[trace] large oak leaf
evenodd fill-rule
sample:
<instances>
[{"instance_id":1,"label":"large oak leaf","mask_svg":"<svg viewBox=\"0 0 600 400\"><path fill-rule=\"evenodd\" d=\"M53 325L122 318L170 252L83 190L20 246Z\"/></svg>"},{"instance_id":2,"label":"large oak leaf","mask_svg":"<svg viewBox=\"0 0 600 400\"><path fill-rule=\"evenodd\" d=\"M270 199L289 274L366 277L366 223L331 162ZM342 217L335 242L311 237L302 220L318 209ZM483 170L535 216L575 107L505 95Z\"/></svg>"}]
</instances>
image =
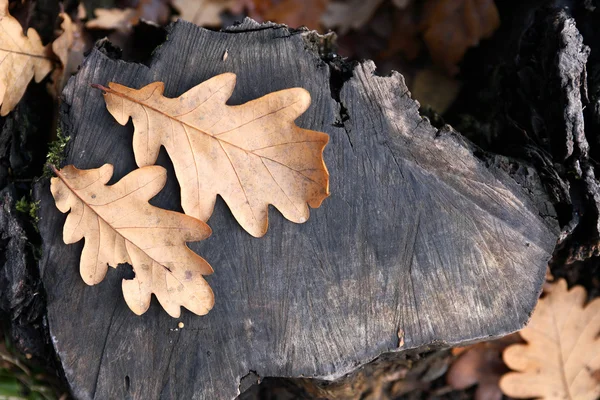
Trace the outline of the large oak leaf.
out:
<instances>
[{"instance_id":1,"label":"large oak leaf","mask_svg":"<svg viewBox=\"0 0 600 400\"><path fill-rule=\"evenodd\" d=\"M86 284L93 285L101 282L106 274L108 265L115 267L120 263L131 263L136 275L133 280L123 280L122 287L125 299L130 308L139 315L148 310L152 292L170 316L179 317L181 305L199 315L207 314L214 304L213 292L202 276L213 272L210 265L186 246L186 242L202 240L210 235L211 229L203 222L183 214L154 207L147 202L162 189L166 181L166 170L159 166L150 166L135 170L113 185L106 185L113 173L113 166L107 163L98 169L80 170L70 165L54 173L58 176L51 180L51 190L59 210L64 213L70 212L64 225L63 238L67 245L86 238L80 261L80 273Z\"/></svg>"},{"instance_id":2,"label":"large oak leaf","mask_svg":"<svg viewBox=\"0 0 600 400\"><path fill-rule=\"evenodd\" d=\"M19 102L33 77L38 83L52 70L53 66L49 46L43 46L38 33L31 27L27 32L27 36L23 34L23 29L17 20L8 13L8 0L0 0L0 116L6 116Z\"/></svg>"},{"instance_id":3,"label":"large oak leaf","mask_svg":"<svg viewBox=\"0 0 600 400\"><path fill-rule=\"evenodd\" d=\"M140 166L155 164L161 144L165 147L172 160L177 178L181 187L182 206L185 213L205 221L212 215L217 194L223 198L242 227L254 236L259 237L266 233L268 225L268 205L272 204L289 220L299 223L305 222L309 215L308 205L318 208L329 193L329 176L323 160L323 150L329 139L327 134L300 128L294 122L310 105L310 94L302 88L293 88L271 93L260 98L237 106L225 105L235 87L235 74L225 73L212 78L196 86L177 98L163 97L164 86L163 82L154 82L138 90L110 82L108 88L97 86L104 90L108 111L124 126L131 116L135 127L133 145L136 162Z\"/></svg>"},{"instance_id":4,"label":"large oak leaf","mask_svg":"<svg viewBox=\"0 0 600 400\"><path fill-rule=\"evenodd\" d=\"M566 399L593 400L600 398L600 299L596 299L585 306L587 295L583 287L577 285L569 291L565 280L561 278L556 284L550 285L545 289L548 294L539 301L527 326L518 333L528 343L512 345L505 350L503 356L505 363L512 369L518 371L505 374L500 381L500 387L506 395L516 398L532 398L550 400Z\"/></svg>"}]
</instances>

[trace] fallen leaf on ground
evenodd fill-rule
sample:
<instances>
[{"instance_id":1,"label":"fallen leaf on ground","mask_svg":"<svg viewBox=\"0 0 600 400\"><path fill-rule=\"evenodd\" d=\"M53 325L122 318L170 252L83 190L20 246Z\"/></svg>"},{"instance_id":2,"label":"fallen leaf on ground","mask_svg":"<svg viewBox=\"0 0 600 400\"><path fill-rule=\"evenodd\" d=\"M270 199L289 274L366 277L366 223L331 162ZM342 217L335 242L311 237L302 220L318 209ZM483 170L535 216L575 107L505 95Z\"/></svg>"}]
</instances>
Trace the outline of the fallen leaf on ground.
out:
<instances>
[{"instance_id":1,"label":"fallen leaf on ground","mask_svg":"<svg viewBox=\"0 0 600 400\"><path fill-rule=\"evenodd\" d=\"M318 29L320 25L320 20L327 7L329 0L308 0L304 1L292 0L241 0L241 3L245 6L248 11L249 16L258 21L270 21L285 24L293 28L304 26L314 29Z\"/></svg>"},{"instance_id":2,"label":"fallen leaf on ground","mask_svg":"<svg viewBox=\"0 0 600 400\"><path fill-rule=\"evenodd\" d=\"M519 372L509 372L500 379L500 387L506 395L516 398L532 398L550 400L559 399L596 400L600 395L600 299L596 299L586 305L586 293L582 286L575 286L569 292L565 279L560 279L552 287L545 297L540 299L527 326L518 333L528 343L509 346L504 352L503 359L510 368Z\"/></svg>"},{"instance_id":3,"label":"fallen leaf on ground","mask_svg":"<svg viewBox=\"0 0 600 400\"><path fill-rule=\"evenodd\" d=\"M429 106L439 114L443 114L452 104L458 95L461 86L460 81L448 76L441 71L433 68L424 68L419 70L415 75L411 90L412 97L419 102L422 106Z\"/></svg>"},{"instance_id":4,"label":"fallen leaf on ground","mask_svg":"<svg viewBox=\"0 0 600 400\"><path fill-rule=\"evenodd\" d=\"M221 25L221 14L235 6L237 0L174 0L173 3L174 7L178 10L180 15L179 18L196 24L199 26L205 26L216 27Z\"/></svg>"},{"instance_id":5,"label":"fallen leaf on ground","mask_svg":"<svg viewBox=\"0 0 600 400\"><path fill-rule=\"evenodd\" d=\"M165 147L172 161L181 190L182 208L188 214L206 222L212 214L217 194L223 198L242 227L253 236L260 237L266 233L268 225L268 205L272 204L289 220L299 223L305 222L309 216L308 204L315 209L329 194L329 176L323 160L323 150L329 139L327 134L298 127L294 122L310 105L310 94L300 87L278 91L238 106L225 105L233 91L237 77L231 73L226 73L214 77L196 86L177 98L163 97L164 87L163 82L154 82L138 90L111 82L108 88L96 86L104 91L108 110L120 124L125 125L131 116L135 128L133 140L134 155L138 166L152 165L156 161L161 145Z\"/></svg>"},{"instance_id":6,"label":"fallen leaf on ground","mask_svg":"<svg viewBox=\"0 0 600 400\"><path fill-rule=\"evenodd\" d=\"M446 376L447 383L455 390L463 390L477 384L478 386L475 392L474 400L498 400L502 399L502 393L498 385L498 383L502 375L509 370L502 360L502 351L508 346L521 340L518 334L512 334L496 340L475 344L465 348L453 349L453 354L460 353L459 357L454 361L450 367Z\"/></svg>"},{"instance_id":7,"label":"fallen leaf on ground","mask_svg":"<svg viewBox=\"0 0 600 400\"><path fill-rule=\"evenodd\" d=\"M164 187L166 180L166 170L159 166L144 167L131 172L114 185L106 186L113 173L113 165L107 164L97 169L80 170L71 165L54 171L57 177L51 179L51 191L58 209L64 213L70 212L65 222L62 238L66 244L75 243L86 237L80 260L80 273L85 283L92 285L101 282L107 273L108 265L115 267L121 263L130 263L136 275L132 280L122 280L122 289L126 303L134 313L141 315L149 308L152 292L165 310L171 317L180 317L180 305L199 315L207 314L214 304L214 294L203 276L212 273L212 268L206 261L187 247L186 242L204 240L212 232L205 223L183 214L154 207L147 202Z\"/></svg>"},{"instance_id":8,"label":"fallen leaf on ground","mask_svg":"<svg viewBox=\"0 0 600 400\"><path fill-rule=\"evenodd\" d=\"M27 36L23 34L23 30L18 21L8 13L8 0L0 0L0 101L2 105L0 109L0 116L5 116L13 110L24 94L30 81L33 77L39 83L53 69L53 61L49 46L43 46L38 33L32 28L28 29Z\"/></svg>"},{"instance_id":9,"label":"fallen leaf on ground","mask_svg":"<svg viewBox=\"0 0 600 400\"><path fill-rule=\"evenodd\" d=\"M75 38L74 35L75 27L71 19L68 14L63 12L58 15L62 19L61 28L63 32L56 38L52 44L52 49L54 53L59 59L63 67L67 66L69 52L73 46Z\"/></svg>"},{"instance_id":10,"label":"fallen leaf on ground","mask_svg":"<svg viewBox=\"0 0 600 400\"><path fill-rule=\"evenodd\" d=\"M94 10L96 18L89 21L85 24L86 28L91 29L95 29L116 30L120 32L127 33L142 20L153 22L162 25L168 22L170 11L166 3L160 0L139 0L135 8L112 8L108 9L98 8Z\"/></svg>"},{"instance_id":11,"label":"fallen leaf on ground","mask_svg":"<svg viewBox=\"0 0 600 400\"><path fill-rule=\"evenodd\" d=\"M139 0L136 9L138 9L140 14L140 18L145 20L154 22L159 25L163 25L167 24L171 15L171 11L169 7L168 2L164 0Z\"/></svg>"},{"instance_id":12,"label":"fallen leaf on ground","mask_svg":"<svg viewBox=\"0 0 600 400\"><path fill-rule=\"evenodd\" d=\"M345 2L330 2L321 19L323 26L330 29L336 29L342 35L353 29L359 29L371 19L379 6L383 3L383 0L352 0Z\"/></svg>"},{"instance_id":13,"label":"fallen leaf on ground","mask_svg":"<svg viewBox=\"0 0 600 400\"><path fill-rule=\"evenodd\" d=\"M423 20L424 39L434 62L446 69L451 76L458 72L457 64L461 61L468 48L477 45L481 39L490 37L500 24L499 14L493 0L429 0L426 4Z\"/></svg>"},{"instance_id":14,"label":"fallen leaf on ground","mask_svg":"<svg viewBox=\"0 0 600 400\"><path fill-rule=\"evenodd\" d=\"M403 53L408 60L412 60L416 59L420 52L422 47L422 42L419 36L420 33L418 16L413 5L409 4L406 8L394 10L394 33L389 36L387 48L382 52L381 57L388 58L398 53Z\"/></svg>"},{"instance_id":15,"label":"fallen leaf on ground","mask_svg":"<svg viewBox=\"0 0 600 400\"><path fill-rule=\"evenodd\" d=\"M94 14L96 18L89 21L84 25L89 29L94 29L117 30L123 32L128 32L131 28L139 23L140 16L138 10L131 8L120 9L118 8L105 9L99 8L94 10Z\"/></svg>"},{"instance_id":16,"label":"fallen leaf on ground","mask_svg":"<svg viewBox=\"0 0 600 400\"><path fill-rule=\"evenodd\" d=\"M61 68L55 68L52 74L52 84L49 85L49 90L53 97L58 98L68 78L77 68L83 58L83 52L84 46L79 27L72 21L68 14L63 12L58 15L62 19L61 28L62 32L54 41L51 46L54 54L59 58L61 64Z\"/></svg>"}]
</instances>

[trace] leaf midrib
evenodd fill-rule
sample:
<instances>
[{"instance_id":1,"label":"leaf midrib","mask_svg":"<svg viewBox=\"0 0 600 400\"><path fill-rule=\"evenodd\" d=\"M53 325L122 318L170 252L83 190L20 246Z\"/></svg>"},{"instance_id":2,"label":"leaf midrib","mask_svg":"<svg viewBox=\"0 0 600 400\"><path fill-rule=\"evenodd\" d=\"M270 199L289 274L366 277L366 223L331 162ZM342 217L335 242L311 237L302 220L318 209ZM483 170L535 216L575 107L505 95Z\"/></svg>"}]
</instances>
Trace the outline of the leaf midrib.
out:
<instances>
[{"instance_id":1,"label":"leaf midrib","mask_svg":"<svg viewBox=\"0 0 600 400\"><path fill-rule=\"evenodd\" d=\"M151 260L165 269L177 282L185 287L187 286L171 271L171 269L159 262L152 257L143 249L127 238L109 223L89 204L81 197L73 186L71 186L60 170L53 167L54 172L57 176L67 187L82 203L93 211L97 216L97 217L103 221L121 237L146 255ZM193 290L189 290L193 297L197 300L199 304L203 304L202 300L196 297ZM151 288L151 293L154 293L154 286L152 283ZM176 301L174 303L180 307L184 306ZM135 190L138 190L144 186L141 186ZM171 294L167 291L170 298ZM145 184L150 184L151 181ZM135 267L132 265L135 272Z\"/></svg>"},{"instance_id":2,"label":"leaf midrib","mask_svg":"<svg viewBox=\"0 0 600 400\"><path fill-rule=\"evenodd\" d=\"M296 170L289 166L279 161L263 155L257 154L252 150L249 150L228 141L221 139L217 136L209 133L185 122L178 119L173 116L166 113L161 110L151 106L127 95L110 88L102 88L110 93L119 97L126 99L143 107L146 107L168 118L176 121L181 124L201 133L221 143L224 143L240 150L248 154L251 154L257 157L266 159L283 166L318 185L319 183L315 181L311 178L305 175L300 171ZM315 142L322 142L320 141L306 141L298 143ZM278 110L277 112L289 107L289 105ZM285 145L290 143L284 143L280 145ZM235 167L231 167L235 170Z\"/></svg>"},{"instance_id":3,"label":"leaf midrib","mask_svg":"<svg viewBox=\"0 0 600 400\"><path fill-rule=\"evenodd\" d=\"M126 241L130 243L149 257L149 258L172 274L171 269L156 260L152 257L145 251L131 240L126 237L118 230L104 218L97 211L92 205L82 198L74 187L70 185L68 181L61 172L61 171L57 169L54 171L57 176L67 187L84 205L93 210L94 214L108 226L112 229L121 237ZM140 186L137 190L144 186ZM149 181L146 185L151 182L153 181ZM174 276L178 281L178 279Z\"/></svg>"},{"instance_id":4,"label":"leaf midrib","mask_svg":"<svg viewBox=\"0 0 600 400\"><path fill-rule=\"evenodd\" d=\"M573 398L570 391L570 385L569 385L565 368L566 367L564 358L562 353L561 332L558 326L556 318L554 313L552 313L552 320L554 329L557 335L557 341L559 360L560 363L559 368L561 379L563 383L568 400L572 400Z\"/></svg>"}]
</instances>

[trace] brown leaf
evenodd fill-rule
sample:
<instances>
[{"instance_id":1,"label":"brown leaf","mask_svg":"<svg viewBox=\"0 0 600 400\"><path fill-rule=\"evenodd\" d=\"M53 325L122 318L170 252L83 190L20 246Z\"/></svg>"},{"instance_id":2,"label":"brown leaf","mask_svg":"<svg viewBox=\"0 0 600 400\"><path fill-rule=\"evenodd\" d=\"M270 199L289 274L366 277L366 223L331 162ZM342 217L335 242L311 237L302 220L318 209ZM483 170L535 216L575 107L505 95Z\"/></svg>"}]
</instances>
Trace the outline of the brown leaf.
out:
<instances>
[{"instance_id":1,"label":"brown leaf","mask_svg":"<svg viewBox=\"0 0 600 400\"><path fill-rule=\"evenodd\" d=\"M63 68L67 65L69 52L74 44L75 38L75 27L71 19L67 13L61 12L59 15L63 21L61 24L62 34L56 38L52 44L52 49L54 53L60 60Z\"/></svg>"},{"instance_id":2,"label":"brown leaf","mask_svg":"<svg viewBox=\"0 0 600 400\"><path fill-rule=\"evenodd\" d=\"M32 78L38 83L52 70L53 64L49 46L43 46L40 37L32 27L27 32L27 36L23 34L23 30L18 21L8 13L8 0L0 0L0 101L2 105L0 109L0 116L6 116L19 102Z\"/></svg>"},{"instance_id":3,"label":"brown leaf","mask_svg":"<svg viewBox=\"0 0 600 400\"><path fill-rule=\"evenodd\" d=\"M293 123L310 105L310 94L302 88L293 88L272 93L238 106L229 106L225 104L233 92L236 78L231 72L211 78L176 98L163 97L164 86L163 82L155 82L137 90L114 83L103 89L108 110L120 124L125 125L131 116L135 127L133 145L136 161L139 166L152 165L156 160L161 145L165 147L171 158L181 187L182 207L187 214L205 221L211 216L217 195L223 198L242 227L254 236L259 237L266 233L268 225L268 205L272 204L289 220L299 223L305 222L309 216L307 204L317 208L329 194L329 177L322 154L329 138L327 134L300 128Z\"/></svg>"},{"instance_id":4,"label":"brown leaf","mask_svg":"<svg viewBox=\"0 0 600 400\"><path fill-rule=\"evenodd\" d=\"M139 10L140 16L143 20L147 21L151 21L161 25L168 23L170 17L171 11L166 1L164 0L139 0L138 4L136 8Z\"/></svg>"},{"instance_id":5,"label":"brown leaf","mask_svg":"<svg viewBox=\"0 0 600 400\"><path fill-rule=\"evenodd\" d=\"M304 26L314 29L318 29L320 24L320 20L327 7L329 0L308 0L304 1L292 0L241 0L241 3L247 8L249 16L258 21L271 21L285 24L293 28Z\"/></svg>"},{"instance_id":6,"label":"brown leaf","mask_svg":"<svg viewBox=\"0 0 600 400\"><path fill-rule=\"evenodd\" d=\"M48 88L51 94L56 98L58 98L69 76L76 71L83 58L84 45L80 28L77 24L72 21L68 14L63 12L58 15L62 18L61 28L62 32L54 41L51 46L53 52L58 58L61 64L61 68L55 68L52 74L52 82Z\"/></svg>"},{"instance_id":7,"label":"brown leaf","mask_svg":"<svg viewBox=\"0 0 600 400\"><path fill-rule=\"evenodd\" d=\"M116 30L127 34L134 26L138 25L141 19L163 25L168 21L169 13L169 9L166 3L160 0L139 0L134 8L123 8L125 9L116 8L104 9L100 8L93 10L96 18L89 21L85 24L86 28L91 29L95 29Z\"/></svg>"},{"instance_id":8,"label":"brown leaf","mask_svg":"<svg viewBox=\"0 0 600 400\"><path fill-rule=\"evenodd\" d=\"M503 356L505 363L512 369L519 372L510 372L503 376L500 382L500 387L505 394L514 398L561 399L596 400L600 395L600 383L594 374L600 369L600 299L596 299L586 305L586 293L582 286L575 286L569 292L565 279L559 279L546 296L540 299L527 326L518 333L528 343L523 345L512 345L505 350Z\"/></svg>"},{"instance_id":9,"label":"brown leaf","mask_svg":"<svg viewBox=\"0 0 600 400\"><path fill-rule=\"evenodd\" d=\"M499 14L493 0L429 0L426 4L426 9L423 20L424 39L434 62L443 67L452 75L458 72L457 64L461 61L467 49L478 44L481 39L490 37L500 24Z\"/></svg>"},{"instance_id":10,"label":"brown leaf","mask_svg":"<svg viewBox=\"0 0 600 400\"><path fill-rule=\"evenodd\" d=\"M123 32L127 32L131 30L131 28L139 23L140 15L137 9L128 8L122 9L117 8L105 9L99 8L94 10L94 14L96 18L89 21L85 24L86 28L91 29L96 29L117 30Z\"/></svg>"},{"instance_id":11,"label":"brown leaf","mask_svg":"<svg viewBox=\"0 0 600 400\"><path fill-rule=\"evenodd\" d=\"M220 15L224 12L231 9L231 7L235 6L236 0L174 0L173 4L180 14L179 18L196 24L200 26L204 26L217 27L221 25L221 19Z\"/></svg>"},{"instance_id":12,"label":"brown leaf","mask_svg":"<svg viewBox=\"0 0 600 400\"><path fill-rule=\"evenodd\" d=\"M412 98L418 101L423 106L429 106L439 114L443 114L452 104L458 95L461 85L459 80L448 76L444 73L433 68L426 67L418 70L414 77L413 83L411 88Z\"/></svg>"},{"instance_id":13,"label":"brown leaf","mask_svg":"<svg viewBox=\"0 0 600 400\"><path fill-rule=\"evenodd\" d=\"M478 387L475 393L475 400L493 400L502 398L502 393L498 385L501 376L508 370L501 358L503 349L510 345L519 342L521 338L516 334L512 334L496 340L475 344L465 348L453 349L453 354L461 354L450 367L446 376L447 383L455 390L462 390L477 384Z\"/></svg>"},{"instance_id":14,"label":"brown leaf","mask_svg":"<svg viewBox=\"0 0 600 400\"><path fill-rule=\"evenodd\" d=\"M419 35L419 22L417 13L413 5L409 4L406 8L394 10L394 30L393 34L389 36L387 48L381 55L384 58L388 58L399 52L403 53L408 60L415 60L421 51L422 45Z\"/></svg>"},{"instance_id":15,"label":"brown leaf","mask_svg":"<svg viewBox=\"0 0 600 400\"><path fill-rule=\"evenodd\" d=\"M326 11L323 15L321 21L326 28L332 29L336 28L340 34L344 34L353 29L359 29L371 19L379 6L383 3L383 0L350 0L346 2L335 1L329 4Z\"/></svg>"},{"instance_id":16,"label":"brown leaf","mask_svg":"<svg viewBox=\"0 0 600 400\"><path fill-rule=\"evenodd\" d=\"M147 202L163 188L166 181L166 170L158 165L136 169L112 186L105 185L113 175L113 165L106 164L97 169L81 170L69 165L56 172L57 177L51 179L51 191L58 209L64 213L70 212L64 225L63 239L66 244L74 243L86 237L80 261L80 273L85 283L91 286L102 281L107 272L108 265L115 267L122 262L131 264L135 272L135 279L123 280L122 287L125 301L134 313L141 315L149 308L152 292L165 310L171 317L179 317L181 305L199 315L207 314L214 304L213 292L202 276L212 273L211 266L187 247L186 242L202 240L210 236L211 230L205 223L183 214L154 207Z\"/></svg>"}]
</instances>

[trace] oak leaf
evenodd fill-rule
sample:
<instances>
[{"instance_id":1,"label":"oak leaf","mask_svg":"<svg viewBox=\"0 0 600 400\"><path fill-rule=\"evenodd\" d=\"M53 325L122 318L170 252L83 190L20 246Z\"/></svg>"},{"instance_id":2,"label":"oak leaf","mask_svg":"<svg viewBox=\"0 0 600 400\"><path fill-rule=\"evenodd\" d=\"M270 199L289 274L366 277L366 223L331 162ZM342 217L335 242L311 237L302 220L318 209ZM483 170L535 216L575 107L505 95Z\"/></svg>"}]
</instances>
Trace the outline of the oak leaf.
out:
<instances>
[{"instance_id":1,"label":"oak leaf","mask_svg":"<svg viewBox=\"0 0 600 400\"><path fill-rule=\"evenodd\" d=\"M28 28L27 35L23 35L23 29L17 20L8 13L8 0L0 0L0 116L5 116L12 111L24 94L30 81L33 77L39 83L53 68L52 56L49 46L43 46L39 34L32 28Z\"/></svg>"},{"instance_id":2,"label":"oak leaf","mask_svg":"<svg viewBox=\"0 0 600 400\"><path fill-rule=\"evenodd\" d=\"M248 11L249 16L258 21L271 21L285 24L294 28L304 26L314 29L319 28L321 18L329 3L329 0L307 0L303 1L293 0L238 0Z\"/></svg>"},{"instance_id":3,"label":"oak leaf","mask_svg":"<svg viewBox=\"0 0 600 400\"><path fill-rule=\"evenodd\" d=\"M453 75L458 72L457 64L461 61L468 48L477 45L481 39L490 37L500 24L499 13L493 0L428 0L426 4L422 28L424 32L424 38L430 54L434 62L445 68L449 74Z\"/></svg>"},{"instance_id":4,"label":"oak leaf","mask_svg":"<svg viewBox=\"0 0 600 400\"><path fill-rule=\"evenodd\" d=\"M217 194L222 197L241 226L253 236L260 237L266 233L268 225L268 205L272 204L289 220L299 223L305 222L309 215L308 205L318 207L329 194L329 176L323 160L323 150L329 139L327 134L298 127L294 122L310 105L310 94L300 87L278 91L238 106L229 106L225 104L233 92L236 78L231 72L211 78L176 98L163 97L164 86L163 82L154 82L138 90L111 82L108 88L96 86L104 90L108 110L120 124L125 125L131 116L135 128L133 140L134 155L138 166L155 164L161 144L165 148L172 160L181 191L182 207L186 214L207 221L212 214Z\"/></svg>"},{"instance_id":5,"label":"oak leaf","mask_svg":"<svg viewBox=\"0 0 600 400\"><path fill-rule=\"evenodd\" d=\"M179 18L196 24L200 26L206 26L217 27L221 25L221 19L220 15L224 12L232 9L236 4L236 0L174 0L173 4L180 14Z\"/></svg>"},{"instance_id":6,"label":"oak leaf","mask_svg":"<svg viewBox=\"0 0 600 400\"><path fill-rule=\"evenodd\" d=\"M357 30L367 23L372 18L379 7L383 2L383 0L350 0L346 2L336 1L330 3L322 17L321 21L325 27L331 29L336 28L340 34L344 34L352 29Z\"/></svg>"},{"instance_id":7,"label":"oak leaf","mask_svg":"<svg viewBox=\"0 0 600 400\"><path fill-rule=\"evenodd\" d=\"M91 29L95 29L116 30L123 33L127 33L142 20L153 22L157 24L162 25L168 22L170 11L167 3L160 0L139 0L134 8L112 8L106 9L98 8L93 11L96 18L89 21L85 24L86 28Z\"/></svg>"},{"instance_id":8,"label":"oak leaf","mask_svg":"<svg viewBox=\"0 0 600 400\"><path fill-rule=\"evenodd\" d=\"M84 44L80 24L72 21L68 14L63 12L58 15L62 18L61 29L62 31L52 43L51 47L53 52L58 58L60 62L60 67L54 68L51 75L52 79L52 84L48 86L48 90L52 94L54 98L58 98L68 79L72 73L76 72L83 58Z\"/></svg>"},{"instance_id":9,"label":"oak leaf","mask_svg":"<svg viewBox=\"0 0 600 400\"><path fill-rule=\"evenodd\" d=\"M594 400L600 396L600 382L598 378L600 370L600 299L596 299L586 305L586 292L581 286L577 286L568 291L566 281L561 279L555 284L550 286L549 293L539 301L527 326L519 332L527 344L510 346L503 352L503 358L508 367L519 372L509 372L500 379L500 387L505 394L513 398L562 399Z\"/></svg>"},{"instance_id":10,"label":"oak leaf","mask_svg":"<svg viewBox=\"0 0 600 400\"><path fill-rule=\"evenodd\" d=\"M495 340L479 343L463 348L457 348L453 349L452 353L459 356L451 365L446 375L446 380L449 386L456 390L463 390L477 384L477 388L474 394L474 400L502 400L502 393L498 385L500 378L508 369L502 360L502 351L508 346L521 341L519 335L515 333Z\"/></svg>"},{"instance_id":11,"label":"oak leaf","mask_svg":"<svg viewBox=\"0 0 600 400\"><path fill-rule=\"evenodd\" d=\"M94 10L95 18L89 21L84 26L89 29L94 29L117 30L123 32L128 32L131 28L139 23L140 17L139 11L137 9L129 8L122 9L116 8L105 9L99 8Z\"/></svg>"},{"instance_id":12,"label":"oak leaf","mask_svg":"<svg viewBox=\"0 0 600 400\"><path fill-rule=\"evenodd\" d=\"M63 67L67 66L69 53L74 44L75 40L75 34L76 28L68 14L61 12L58 16L62 18L61 28L63 32L56 38L52 44L52 49L54 53L59 59Z\"/></svg>"},{"instance_id":13,"label":"oak leaf","mask_svg":"<svg viewBox=\"0 0 600 400\"><path fill-rule=\"evenodd\" d=\"M213 292L202 276L213 272L210 265L186 246L186 242L202 240L210 236L211 230L205 223L183 214L154 207L147 202L162 189L166 181L166 170L159 166L150 166L134 170L112 186L105 185L113 175L113 165L106 164L96 169L80 170L70 165L54 171L57 177L51 179L51 191L58 209L64 213L70 212L64 225L63 239L66 244L74 243L86 237L80 261L80 274L86 284L93 285L102 281L107 272L108 265L115 267L122 262L131 264L136 276L130 280L123 280L122 287L125 301L134 313L141 315L149 308L152 292L165 310L171 317L179 317L181 305L200 316L206 314L214 304Z\"/></svg>"}]
</instances>

